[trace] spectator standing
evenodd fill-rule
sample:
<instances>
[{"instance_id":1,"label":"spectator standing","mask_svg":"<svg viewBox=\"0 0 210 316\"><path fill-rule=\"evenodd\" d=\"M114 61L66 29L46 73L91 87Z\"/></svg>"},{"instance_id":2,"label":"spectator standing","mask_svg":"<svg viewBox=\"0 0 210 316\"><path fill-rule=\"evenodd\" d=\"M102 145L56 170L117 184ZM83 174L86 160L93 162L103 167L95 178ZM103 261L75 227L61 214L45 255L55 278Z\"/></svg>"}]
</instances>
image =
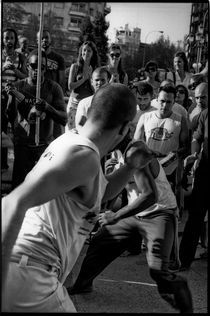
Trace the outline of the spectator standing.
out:
<instances>
[{"instance_id":1,"label":"spectator standing","mask_svg":"<svg viewBox=\"0 0 210 316\"><path fill-rule=\"evenodd\" d=\"M2 200L2 257L4 261L2 265L3 285L2 310L17 312L71 312L77 312L63 284L74 266L86 239L93 227L101 206L102 200L113 198L125 185L135 170L131 161L122 166L116 173L105 178L100 165L101 158L105 155L123 139L128 130L129 124L136 114L136 101L132 92L122 84L108 84L98 90L94 96L89 115L85 124L77 134L72 131L68 131L52 142L33 169L27 176L24 182Z\"/></svg>"},{"instance_id":2,"label":"spectator standing","mask_svg":"<svg viewBox=\"0 0 210 316\"><path fill-rule=\"evenodd\" d=\"M108 83L110 79L110 74L107 69L106 67L97 67L93 72L91 78L91 84L93 88L95 93L104 85ZM81 100L78 105L75 118L75 124L76 128L83 126L87 119L89 109L94 95L92 95L88 97Z\"/></svg>"},{"instance_id":3,"label":"spectator standing","mask_svg":"<svg viewBox=\"0 0 210 316\"><path fill-rule=\"evenodd\" d=\"M185 53L181 51L178 51L174 56L173 62L174 66L174 71L167 74L167 79L169 79L173 81L175 85L181 84L185 85L185 86L187 89L191 78L193 74L190 72L189 71L189 67L187 59Z\"/></svg>"},{"instance_id":4,"label":"spectator standing","mask_svg":"<svg viewBox=\"0 0 210 316\"><path fill-rule=\"evenodd\" d=\"M158 78L158 66L156 62L154 61L150 61L146 64L145 69L146 77L145 81L152 85L153 89L153 95L152 99L157 97L160 85L160 82Z\"/></svg>"},{"instance_id":5,"label":"spectator standing","mask_svg":"<svg viewBox=\"0 0 210 316\"><path fill-rule=\"evenodd\" d=\"M208 84L206 83L200 83L195 89L195 100L196 104L192 111L189 114L190 129L192 134L196 129L198 124L198 120L201 112L208 107L208 103L207 100L208 100L207 95Z\"/></svg>"},{"instance_id":6,"label":"spectator standing","mask_svg":"<svg viewBox=\"0 0 210 316\"><path fill-rule=\"evenodd\" d=\"M70 95L67 107L68 123L68 128L71 129L75 127L75 117L78 104L81 100L87 97L92 95L94 92L91 83L91 77L92 73L96 68L100 66L100 62L99 57L96 46L92 41L85 41L80 47L77 62L72 64L70 68L68 82L68 87L70 91Z\"/></svg>"},{"instance_id":7,"label":"spectator standing","mask_svg":"<svg viewBox=\"0 0 210 316\"><path fill-rule=\"evenodd\" d=\"M28 48L28 39L26 37L20 36L18 42L19 40L19 45L20 47L15 50L20 53L21 53L27 58L30 52Z\"/></svg>"},{"instance_id":8,"label":"spectator standing","mask_svg":"<svg viewBox=\"0 0 210 316\"><path fill-rule=\"evenodd\" d=\"M176 95L175 102L183 106L186 110L187 112L192 103L192 101L193 100L189 99L189 95L188 90L184 85L180 84L176 86Z\"/></svg>"},{"instance_id":9,"label":"spectator standing","mask_svg":"<svg viewBox=\"0 0 210 316\"><path fill-rule=\"evenodd\" d=\"M176 102L174 102L172 109L172 111L182 116L187 120L188 120L188 113L186 109L180 104ZM175 88L175 86L173 82L169 79L165 80L163 80L160 85L160 88L164 87L165 85L169 85ZM156 108L157 108L158 110L159 106L158 98L151 100L151 105Z\"/></svg>"},{"instance_id":10,"label":"spectator standing","mask_svg":"<svg viewBox=\"0 0 210 316\"><path fill-rule=\"evenodd\" d=\"M122 54L120 46L118 44L112 43L109 48L108 60L108 64L107 67L110 73L111 73L111 77L110 82L118 82L126 85L127 87L128 83L128 76L126 72L124 70L122 64L122 58L121 56Z\"/></svg>"},{"instance_id":11,"label":"spectator standing","mask_svg":"<svg viewBox=\"0 0 210 316\"><path fill-rule=\"evenodd\" d=\"M151 105L151 101L153 97L153 87L149 83L145 81L141 81L135 87L135 92L137 100L137 113L132 123L131 128L131 138L133 138L137 124L142 114L148 112L155 110L157 109Z\"/></svg>"},{"instance_id":12,"label":"spectator standing","mask_svg":"<svg viewBox=\"0 0 210 316\"><path fill-rule=\"evenodd\" d=\"M18 42L18 36L15 30L11 28L6 28L8 29L3 30L2 37L2 52L1 57L2 65L1 80L2 90L4 89L7 82L14 82L20 79L27 77L26 59L23 54L16 51L17 46ZM1 165L2 169L8 169L8 150L6 147L1 149L2 158ZM3 114L2 116L4 128L4 131L7 135L8 123L8 117ZM5 95L1 99L2 101L7 103L8 99ZM1 110L3 111L7 108L7 104L2 104Z\"/></svg>"},{"instance_id":13,"label":"spectator standing","mask_svg":"<svg viewBox=\"0 0 210 316\"><path fill-rule=\"evenodd\" d=\"M22 100L17 101L17 115L14 124L14 162L12 180L13 189L21 183L22 183L26 175L33 167L43 152L54 138L53 133L53 125L54 121L65 125L67 118L66 116L65 105L63 97L63 92L59 84L49 79L45 79L45 72L47 65L47 59L46 54L42 51L41 80L41 86L40 99L36 99L37 72L38 62L38 51L34 50L29 54L28 61L28 77L14 84L15 89L22 94ZM40 111L42 113L40 123L40 143L37 147L35 144L35 125L36 111ZM13 87L7 91L10 94L14 94Z\"/></svg>"},{"instance_id":14,"label":"spectator standing","mask_svg":"<svg viewBox=\"0 0 210 316\"><path fill-rule=\"evenodd\" d=\"M3 35L2 66L2 86L4 87L8 81L10 82L14 82L20 79L27 77L26 59L24 55L23 54L16 51L17 46L18 42L18 37L16 31L13 29L8 28L3 31Z\"/></svg>"},{"instance_id":15,"label":"spectator standing","mask_svg":"<svg viewBox=\"0 0 210 316\"><path fill-rule=\"evenodd\" d=\"M133 183L130 187L131 196L128 204L116 212L108 211L99 215L99 222L103 225L92 239L83 262L77 279L73 287L68 289L70 295L81 293L89 292L93 290L92 285L94 278L106 268L110 263L127 249L133 237L136 232L144 237L147 247L146 254L150 275L157 284L160 296L182 313L192 313L192 298L186 280L182 277L172 273L168 269L169 265L170 255L173 246L175 231L175 220L177 207L175 197L168 182L163 169L156 158L154 158L154 154L141 140L129 145L125 153L125 161L133 160L136 170Z\"/></svg>"},{"instance_id":16,"label":"spectator standing","mask_svg":"<svg viewBox=\"0 0 210 316\"><path fill-rule=\"evenodd\" d=\"M175 88L169 84L159 88L158 103L159 107L158 110L143 114L138 122L134 136L134 140L144 139L150 148L159 154L159 161L164 167L168 179L172 186L173 190L176 194L178 206L182 209L181 202L183 200L180 196L180 190L182 175L182 171L183 159L186 155L188 151L188 143L189 139L187 119L172 111L176 94Z\"/></svg>"},{"instance_id":17,"label":"spectator standing","mask_svg":"<svg viewBox=\"0 0 210 316\"><path fill-rule=\"evenodd\" d=\"M44 29L42 35L42 40L41 42L42 50L44 50L47 56L47 67L46 71L45 76L46 79L50 79L58 83L61 87L64 95L66 86L65 79L66 81L65 74L65 61L62 55L61 55L56 52L51 48L52 42L50 33L48 30ZM53 132L54 138L56 138L62 134L64 133L65 129L63 125L58 123L54 122L54 128ZM37 33L37 42L39 37L39 33Z\"/></svg>"},{"instance_id":18,"label":"spectator standing","mask_svg":"<svg viewBox=\"0 0 210 316\"><path fill-rule=\"evenodd\" d=\"M205 216L209 206L209 200L208 195L209 195L207 182L209 181L208 176L209 165L208 158L208 108L206 108L201 114L199 119L198 126L195 132L194 132L191 144L191 155L185 159L185 163L186 167L192 166L199 157L200 156L194 176L193 188L192 189L190 205L188 209L188 218L186 223L184 229L180 245L180 252L181 270L186 270L190 268L195 256L196 250L201 233L204 221ZM205 91L206 98L208 98L208 86ZM201 95L197 95L197 100L201 100Z\"/></svg>"}]
</instances>

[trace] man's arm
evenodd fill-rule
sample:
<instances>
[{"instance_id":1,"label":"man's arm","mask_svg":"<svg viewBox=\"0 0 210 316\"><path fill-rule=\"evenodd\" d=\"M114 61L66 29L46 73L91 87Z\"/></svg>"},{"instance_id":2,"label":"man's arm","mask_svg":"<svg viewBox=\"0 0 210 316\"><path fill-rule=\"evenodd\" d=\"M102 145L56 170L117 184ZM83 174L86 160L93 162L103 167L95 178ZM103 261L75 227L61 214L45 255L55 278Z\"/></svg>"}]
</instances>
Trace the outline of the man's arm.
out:
<instances>
[{"instance_id":1,"label":"man's arm","mask_svg":"<svg viewBox=\"0 0 210 316\"><path fill-rule=\"evenodd\" d=\"M86 148L77 147L73 149L67 150L63 150L61 155L59 150L55 151L46 150L30 173L26 177L23 183L5 197L2 200L2 269L3 283L5 280L10 254L21 227L27 209L47 202L66 192L72 191L74 189L86 185L85 181L93 179L98 174L99 166L98 157L96 160L96 153ZM62 208L58 211L62 212Z\"/></svg>"},{"instance_id":2,"label":"man's arm","mask_svg":"<svg viewBox=\"0 0 210 316\"><path fill-rule=\"evenodd\" d=\"M189 130L186 118L182 116L181 123L181 129L179 137L179 147L177 151L177 153L180 158L185 158L189 151Z\"/></svg>"},{"instance_id":3,"label":"man's arm","mask_svg":"<svg viewBox=\"0 0 210 316\"><path fill-rule=\"evenodd\" d=\"M145 136L144 123L144 114L142 115L141 116L137 124L133 139L136 140L145 140Z\"/></svg>"},{"instance_id":4,"label":"man's arm","mask_svg":"<svg viewBox=\"0 0 210 316\"><path fill-rule=\"evenodd\" d=\"M59 82L58 82L62 88L64 94L65 90L66 79L65 74L65 70L59 70L58 72L59 78Z\"/></svg>"},{"instance_id":5,"label":"man's arm","mask_svg":"<svg viewBox=\"0 0 210 316\"><path fill-rule=\"evenodd\" d=\"M36 108L38 111L45 112L57 123L62 125L65 126L67 122L67 116L66 109L63 92L61 87L56 83L54 81L53 89L52 94L53 92L52 100L52 104L50 104L44 100L42 99L40 103L39 100L36 104Z\"/></svg>"},{"instance_id":6,"label":"man's arm","mask_svg":"<svg viewBox=\"0 0 210 316\"><path fill-rule=\"evenodd\" d=\"M109 224L113 224L122 219L127 217L132 216L146 209L155 203L156 203L157 199L157 190L155 182L153 177L150 171L149 166L146 166L146 167L135 172L134 178L139 192L139 196L131 203L125 206L119 210L115 213L110 211L108 211L99 215L99 220L100 224L104 225Z\"/></svg>"},{"instance_id":7,"label":"man's arm","mask_svg":"<svg viewBox=\"0 0 210 316\"><path fill-rule=\"evenodd\" d=\"M78 104L78 105L75 117L75 125L77 129L78 127L79 126L83 126L87 119L87 116L85 104L85 99L81 100Z\"/></svg>"}]
</instances>

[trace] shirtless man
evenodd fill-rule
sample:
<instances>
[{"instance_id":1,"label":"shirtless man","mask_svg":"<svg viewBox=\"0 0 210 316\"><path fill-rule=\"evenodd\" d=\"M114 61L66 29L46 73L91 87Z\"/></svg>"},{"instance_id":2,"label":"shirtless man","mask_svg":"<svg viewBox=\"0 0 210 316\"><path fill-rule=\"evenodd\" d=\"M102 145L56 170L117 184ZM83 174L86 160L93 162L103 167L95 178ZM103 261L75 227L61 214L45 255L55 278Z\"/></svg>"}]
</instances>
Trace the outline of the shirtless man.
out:
<instances>
[{"instance_id":1,"label":"shirtless man","mask_svg":"<svg viewBox=\"0 0 210 316\"><path fill-rule=\"evenodd\" d=\"M135 170L133 182L128 183L129 200L128 204L116 212L108 211L99 215L99 221L102 226L94 236L91 242L81 267L79 275L73 287L68 290L70 295L92 291L92 285L94 278L106 268L110 263L127 249L132 239L133 234L137 232L144 237L147 250L146 256L150 274L157 284L160 296L182 313L192 313L192 299L186 280L182 277L170 272L169 267L170 256L172 249L174 240L177 211L177 205L175 197L162 167L153 153L142 140L129 145L125 153L125 162L129 163Z\"/></svg>"},{"instance_id":2,"label":"shirtless man","mask_svg":"<svg viewBox=\"0 0 210 316\"><path fill-rule=\"evenodd\" d=\"M63 284L66 278L72 269L77 259L86 239L93 228L102 203L113 198L120 192L134 172L134 168L127 163L114 173L105 178L99 161L122 140L128 131L129 125L136 113L136 99L132 92L124 85L117 83L112 83L100 88L96 93L93 98L88 118L84 126L79 130L79 134L69 131L54 140L47 148L33 169L26 177L24 182L2 200L2 271L4 291L4 296L2 300L3 311L20 312L76 312L75 308Z\"/></svg>"}]
</instances>

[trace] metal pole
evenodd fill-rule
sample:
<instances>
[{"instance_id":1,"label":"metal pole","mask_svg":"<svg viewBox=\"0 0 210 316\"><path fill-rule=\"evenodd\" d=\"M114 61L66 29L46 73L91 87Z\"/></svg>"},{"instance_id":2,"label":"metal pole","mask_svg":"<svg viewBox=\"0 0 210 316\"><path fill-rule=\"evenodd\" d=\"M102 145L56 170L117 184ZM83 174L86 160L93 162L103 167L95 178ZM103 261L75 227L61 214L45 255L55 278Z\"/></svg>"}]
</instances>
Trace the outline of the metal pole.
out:
<instances>
[{"instance_id":1,"label":"metal pole","mask_svg":"<svg viewBox=\"0 0 210 316\"><path fill-rule=\"evenodd\" d=\"M41 81L41 68L42 60L41 62L42 56L42 49L41 45L42 41L43 27L44 9L44 3L41 3L40 12L40 25L39 29L38 46L38 71L37 76L36 95L36 99L40 99ZM40 131L40 113L41 112L37 111L36 115L36 119L35 138L35 143L37 147L39 145Z\"/></svg>"}]
</instances>

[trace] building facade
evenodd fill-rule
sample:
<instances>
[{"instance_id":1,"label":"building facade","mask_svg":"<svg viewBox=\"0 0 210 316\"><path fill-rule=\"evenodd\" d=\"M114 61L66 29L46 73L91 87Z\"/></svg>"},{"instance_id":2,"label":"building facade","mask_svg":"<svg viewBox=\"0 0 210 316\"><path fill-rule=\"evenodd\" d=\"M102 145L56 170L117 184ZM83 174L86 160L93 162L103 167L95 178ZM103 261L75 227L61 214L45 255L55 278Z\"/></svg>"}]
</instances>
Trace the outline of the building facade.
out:
<instances>
[{"instance_id":1,"label":"building facade","mask_svg":"<svg viewBox=\"0 0 210 316\"><path fill-rule=\"evenodd\" d=\"M208 34L209 28L208 30L209 22L209 2L203 3L205 2L199 3L192 3L191 14L189 33L185 41L185 50L189 63L190 67L194 68L197 73L204 67L206 62L208 58Z\"/></svg>"},{"instance_id":2,"label":"building facade","mask_svg":"<svg viewBox=\"0 0 210 316\"><path fill-rule=\"evenodd\" d=\"M129 29L129 25L127 24L126 23L124 28L121 27L120 29L116 30L115 41L115 42L119 44L122 48L123 53L130 55L131 57L135 57L134 56L136 52L137 54L141 39L141 29L136 27L132 30Z\"/></svg>"},{"instance_id":3,"label":"building facade","mask_svg":"<svg viewBox=\"0 0 210 316\"><path fill-rule=\"evenodd\" d=\"M94 20L98 12L102 13L105 16L111 12L111 8L104 2L44 2L44 25L50 31L52 38L52 47L65 58L67 66L77 59L79 38L81 32L81 26L83 21L86 16L89 16L92 22ZM38 30L39 26L40 6L40 2L18 2L18 5L22 7L25 11L22 21L19 23L11 21L11 26L15 27L18 32L18 35L25 35L27 30L30 29L33 34ZM33 40L28 36L30 46L32 47L36 45L34 42L34 35ZM32 28L33 20L36 25ZM15 5L15 1L13 4L10 5Z\"/></svg>"}]
</instances>

